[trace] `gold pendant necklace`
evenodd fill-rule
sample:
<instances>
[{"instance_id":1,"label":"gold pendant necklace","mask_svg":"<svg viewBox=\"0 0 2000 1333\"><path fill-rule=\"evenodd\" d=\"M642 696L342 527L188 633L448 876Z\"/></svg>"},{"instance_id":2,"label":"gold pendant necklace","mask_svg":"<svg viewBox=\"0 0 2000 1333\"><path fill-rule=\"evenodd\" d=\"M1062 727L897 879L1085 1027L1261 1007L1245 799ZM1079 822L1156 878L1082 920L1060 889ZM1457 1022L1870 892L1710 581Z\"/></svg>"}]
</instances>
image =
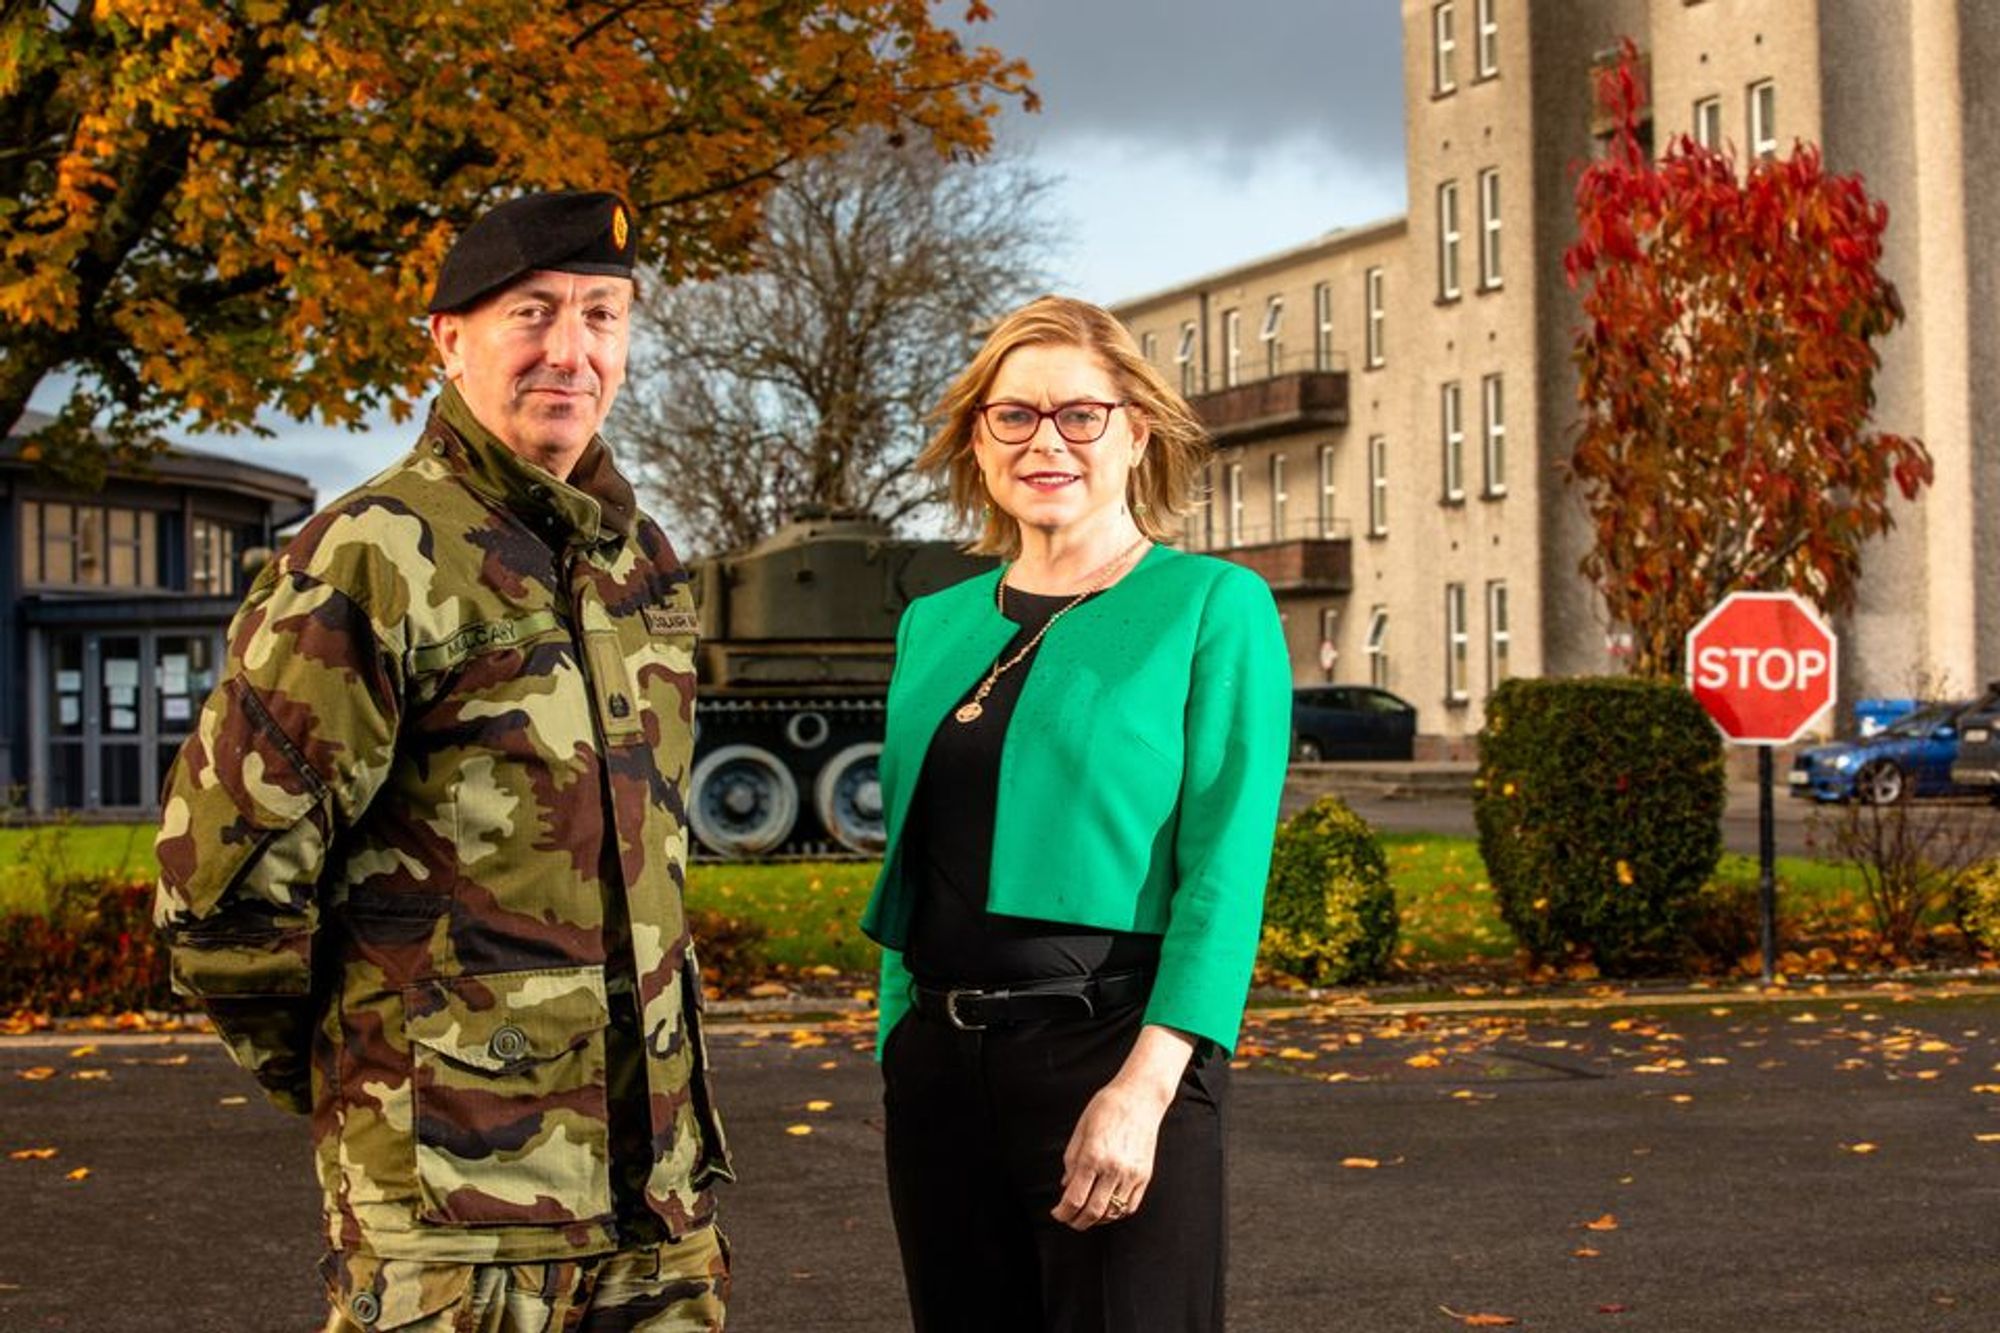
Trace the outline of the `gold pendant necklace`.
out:
<instances>
[{"instance_id":1,"label":"gold pendant necklace","mask_svg":"<svg viewBox=\"0 0 2000 1333\"><path fill-rule=\"evenodd\" d=\"M1033 651L1055 622L1087 598L1107 586L1116 570L1150 540L1142 534L1137 540L1093 573L1086 588L1052 614L1023 647L1003 662L998 660L977 689L973 697L954 711L953 716L961 724L970 724L983 715L983 702L1001 676L1018 664ZM1005 574L996 585L996 608L1004 614Z\"/></svg>"}]
</instances>

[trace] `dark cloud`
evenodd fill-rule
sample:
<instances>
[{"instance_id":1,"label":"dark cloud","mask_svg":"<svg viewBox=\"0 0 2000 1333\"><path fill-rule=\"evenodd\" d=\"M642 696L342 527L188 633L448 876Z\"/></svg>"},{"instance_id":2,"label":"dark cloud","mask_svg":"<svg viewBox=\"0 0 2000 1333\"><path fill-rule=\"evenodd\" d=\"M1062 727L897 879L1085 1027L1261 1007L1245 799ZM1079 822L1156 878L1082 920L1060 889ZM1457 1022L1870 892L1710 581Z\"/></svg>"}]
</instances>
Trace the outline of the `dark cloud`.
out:
<instances>
[{"instance_id":1,"label":"dark cloud","mask_svg":"<svg viewBox=\"0 0 2000 1333\"><path fill-rule=\"evenodd\" d=\"M1009 117L1011 131L1033 139L1090 135L1156 140L1205 151L1252 152L1277 140L1314 140L1351 160L1400 172L1403 152L1400 7L1395 0L1002 0L989 0L995 17L968 29L973 39L1029 61L1044 108L1038 117Z\"/></svg>"}]
</instances>

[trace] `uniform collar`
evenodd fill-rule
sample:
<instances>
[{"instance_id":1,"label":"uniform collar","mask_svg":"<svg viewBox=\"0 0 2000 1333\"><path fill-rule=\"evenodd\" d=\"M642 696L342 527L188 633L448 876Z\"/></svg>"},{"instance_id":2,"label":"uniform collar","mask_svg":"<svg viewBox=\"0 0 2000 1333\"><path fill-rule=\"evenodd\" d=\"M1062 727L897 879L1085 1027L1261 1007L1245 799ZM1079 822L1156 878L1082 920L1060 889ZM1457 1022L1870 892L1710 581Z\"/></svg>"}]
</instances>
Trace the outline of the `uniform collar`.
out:
<instances>
[{"instance_id":1,"label":"uniform collar","mask_svg":"<svg viewBox=\"0 0 2000 1333\"><path fill-rule=\"evenodd\" d=\"M434 403L424 436L426 446L452 463L473 490L516 514L538 530L551 529L568 533L586 545L608 538L629 539L635 531L638 513L634 489L617 469L600 435L592 437L566 482L514 453L476 419L455 384L447 384Z\"/></svg>"}]
</instances>

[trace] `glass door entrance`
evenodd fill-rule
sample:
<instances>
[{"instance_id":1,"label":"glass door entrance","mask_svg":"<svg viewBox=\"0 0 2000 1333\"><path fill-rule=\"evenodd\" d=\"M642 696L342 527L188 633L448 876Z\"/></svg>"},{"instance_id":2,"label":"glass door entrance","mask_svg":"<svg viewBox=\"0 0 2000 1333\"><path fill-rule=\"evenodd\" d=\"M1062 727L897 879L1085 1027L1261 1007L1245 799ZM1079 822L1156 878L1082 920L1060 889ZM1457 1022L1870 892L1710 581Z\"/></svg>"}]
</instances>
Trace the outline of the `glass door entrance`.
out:
<instances>
[{"instance_id":1,"label":"glass door entrance","mask_svg":"<svg viewBox=\"0 0 2000 1333\"><path fill-rule=\"evenodd\" d=\"M46 686L40 716L45 744L34 757L34 803L39 809L155 810L164 776L213 685L223 642L219 631L162 630L52 631L44 636Z\"/></svg>"}]
</instances>

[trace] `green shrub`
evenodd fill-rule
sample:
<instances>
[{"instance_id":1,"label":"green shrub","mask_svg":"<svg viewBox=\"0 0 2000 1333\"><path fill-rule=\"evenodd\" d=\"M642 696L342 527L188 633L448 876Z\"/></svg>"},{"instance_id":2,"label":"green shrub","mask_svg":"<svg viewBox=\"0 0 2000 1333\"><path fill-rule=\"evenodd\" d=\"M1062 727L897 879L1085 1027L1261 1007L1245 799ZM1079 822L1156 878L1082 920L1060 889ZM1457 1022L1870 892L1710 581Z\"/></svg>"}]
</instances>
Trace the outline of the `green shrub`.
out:
<instances>
[{"instance_id":1,"label":"green shrub","mask_svg":"<svg viewBox=\"0 0 2000 1333\"><path fill-rule=\"evenodd\" d=\"M1276 834L1267 889L1261 951L1264 964L1313 984L1346 983L1380 975L1394 952L1400 921L1383 851L1370 825L1335 797L1328 796L1284 822Z\"/></svg>"},{"instance_id":2,"label":"green shrub","mask_svg":"<svg viewBox=\"0 0 2000 1333\"><path fill-rule=\"evenodd\" d=\"M1690 694L1677 684L1626 678L1509 679L1488 700L1475 804L1480 849L1504 919L1537 962L1559 962L1584 954L1608 975L1631 975L1675 966L1681 961L1695 898L1718 864L1726 786L1721 738Z\"/></svg>"},{"instance_id":3,"label":"green shrub","mask_svg":"<svg viewBox=\"0 0 2000 1333\"><path fill-rule=\"evenodd\" d=\"M52 886L46 911L10 912L0 916L0 1014L23 1009L46 1013L96 1014L138 1010L169 1010L181 1007L170 991L165 943L158 938L151 921L152 884L121 879L81 878Z\"/></svg>"},{"instance_id":4,"label":"green shrub","mask_svg":"<svg viewBox=\"0 0 2000 1333\"><path fill-rule=\"evenodd\" d=\"M1986 859L1964 871L1953 887L1952 900L1958 923L1972 941L1990 951L2000 952L2000 859Z\"/></svg>"}]
</instances>

